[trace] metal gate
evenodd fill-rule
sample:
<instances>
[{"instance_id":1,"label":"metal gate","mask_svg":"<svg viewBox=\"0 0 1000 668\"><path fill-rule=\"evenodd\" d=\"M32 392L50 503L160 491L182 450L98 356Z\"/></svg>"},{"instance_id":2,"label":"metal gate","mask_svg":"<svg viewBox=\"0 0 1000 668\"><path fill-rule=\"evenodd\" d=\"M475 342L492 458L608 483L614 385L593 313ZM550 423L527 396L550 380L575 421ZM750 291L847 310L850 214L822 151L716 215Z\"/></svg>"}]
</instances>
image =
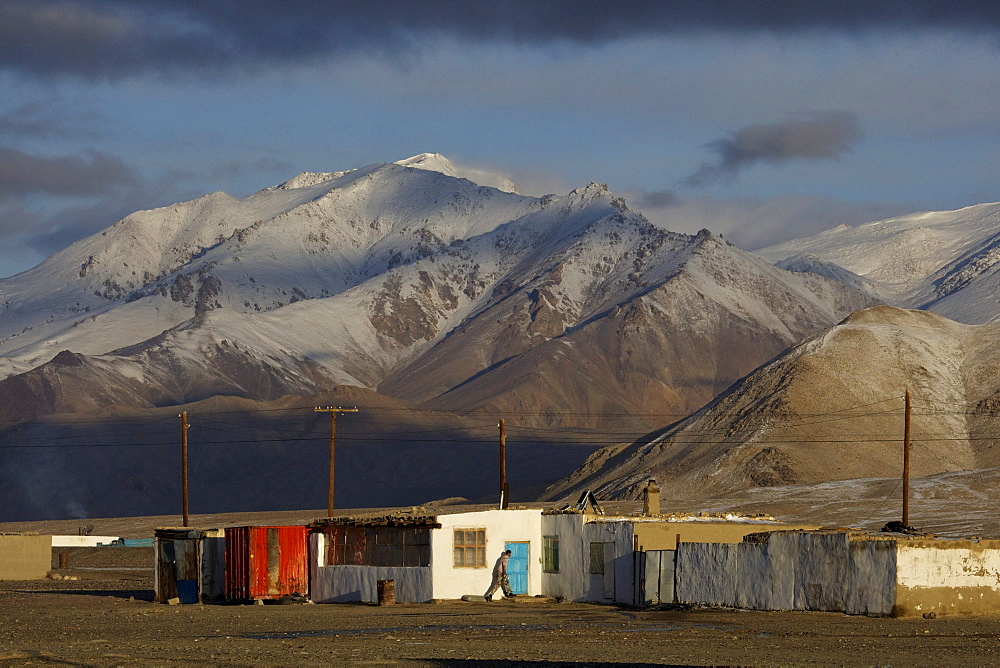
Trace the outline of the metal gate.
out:
<instances>
[{"instance_id":1,"label":"metal gate","mask_svg":"<svg viewBox=\"0 0 1000 668\"><path fill-rule=\"evenodd\" d=\"M635 566L635 588L633 605L651 605L674 602L675 550L656 550L643 552L634 552Z\"/></svg>"}]
</instances>

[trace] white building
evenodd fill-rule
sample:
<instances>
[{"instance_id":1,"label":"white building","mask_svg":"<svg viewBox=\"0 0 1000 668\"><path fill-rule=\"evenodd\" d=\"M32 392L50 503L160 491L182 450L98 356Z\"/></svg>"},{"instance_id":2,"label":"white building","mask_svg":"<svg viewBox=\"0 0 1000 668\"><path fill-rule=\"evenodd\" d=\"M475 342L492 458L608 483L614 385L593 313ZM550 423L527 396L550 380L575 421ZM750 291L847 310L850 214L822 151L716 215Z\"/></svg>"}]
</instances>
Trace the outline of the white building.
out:
<instances>
[{"instance_id":1,"label":"white building","mask_svg":"<svg viewBox=\"0 0 1000 668\"><path fill-rule=\"evenodd\" d=\"M489 587L495 561L508 548L514 553L508 567L514 593L531 596L543 594L541 563L541 509L507 509L449 514L340 518L315 522L310 537L310 598L316 603L357 601L372 602L377 600L378 580L393 580L396 600L402 602L428 602L438 599L457 599L467 595L483 595Z\"/></svg>"},{"instance_id":2,"label":"white building","mask_svg":"<svg viewBox=\"0 0 1000 668\"><path fill-rule=\"evenodd\" d=\"M796 528L767 519L708 516L604 516L596 504L582 504L576 509L548 510L526 508L435 514L402 513L390 516L333 518L312 523L310 538L310 598L315 602L377 602L379 580L393 580L396 601L421 602L484 594L490 584L494 563L507 548L513 552L507 568L514 594L533 596L542 595L564 600L639 604L673 599L675 550L679 541L739 542L750 532Z\"/></svg>"}]
</instances>

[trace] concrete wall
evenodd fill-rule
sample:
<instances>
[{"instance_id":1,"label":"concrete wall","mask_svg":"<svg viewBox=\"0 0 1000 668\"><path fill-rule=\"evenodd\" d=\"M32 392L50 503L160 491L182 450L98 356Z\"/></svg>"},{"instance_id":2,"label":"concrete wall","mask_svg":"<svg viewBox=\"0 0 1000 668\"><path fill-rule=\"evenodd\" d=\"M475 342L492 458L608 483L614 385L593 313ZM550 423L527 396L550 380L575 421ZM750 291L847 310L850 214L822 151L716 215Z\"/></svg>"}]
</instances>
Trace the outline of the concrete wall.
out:
<instances>
[{"instance_id":1,"label":"concrete wall","mask_svg":"<svg viewBox=\"0 0 1000 668\"><path fill-rule=\"evenodd\" d=\"M323 566L326 553L326 536L321 533L312 533L309 537L310 571L310 599L316 603L353 602L377 602L377 580L394 580L396 602L429 602L433 599L432 590L432 577L430 567L385 567L346 565Z\"/></svg>"},{"instance_id":2,"label":"concrete wall","mask_svg":"<svg viewBox=\"0 0 1000 668\"><path fill-rule=\"evenodd\" d=\"M559 573L542 573L542 589L545 594L565 600L632 603L634 596L634 586L633 527L630 521L620 518L601 518L591 515L569 513L543 515L541 535L559 535ZM608 545L604 575L590 573L590 543L603 543Z\"/></svg>"},{"instance_id":3,"label":"concrete wall","mask_svg":"<svg viewBox=\"0 0 1000 668\"><path fill-rule=\"evenodd\" d=\"M509 509L442 515L436 517L442 528L431 530L431 565L434 599L458 599L465 595L483 595L489 587L495 562L505 548L505 542L529 542L528 569L528 595L538 595L543 593L541 562L542 557L541 530L541 509ZM453 550L454 530L458 529L486 529L485 567L480 568L454 567Z\"/></svg>"},{"instance_id":4,"label":"concrete wall","mask_svg":"<svg viewBox=\"0 0 1000 668\"><path fill-rule=\"evenodd\" d=\"M595 520L584 524L584 571L589 579L588 591L583 600L613 602L631 604L635 596L633 523L627 521ZM607 547L605 554L605 575L589 575L589 543L604 543Z\"/></svg>"},{"instance_id":5,"label":"concrete wall","mask_svg":"<svg viewBox=\"0 0 1000 668\"><path fill-rule=\"evenodd\" d=\"M28 580L45 578L51 568L52 554L52 546L51 537L47 535L10 534L0 536L0 580Z\"/></svg>"},{"instance_id":6,"label":"concrete wall","mask_svg":"<svg viewBox=\"0 0 1000 668\"><path fill-rule=\"evenodd\" d=\"M920 615L929 612L937 614L976 614L1000 612L1000 541L900 540L897 545L896 570L896 606L894 613L900 616Z\"/></svg>"},{"instance_id":7,"label":"concrete wall","mask_svg":"<svg viewBox=\"0 0 1000 668\"><path fill-rule=\"evenodd\" d=\"M764 610L818 610L862 614L888 615L894 613L896 545L892 540L858 540L857 536L845 532L773 533L763 542L731 544L711 543L682 543L677 550L677 595L678 601Z\"/></svg>"},{"instance_id":8,"label":"concrete wall","mask_svg":"<svg viewBox=\"0 0 1000 668\"><path fill-rule=\"evenodd\" d=\"M583 553L585 548L583 534L584 516L579 514L551 514L542 516L541 535L546 536L559 536L559 572L542 572L542 590L545 595L568 601L584 600L589 590L588 564Z\"/></svg>"}]
</instances>

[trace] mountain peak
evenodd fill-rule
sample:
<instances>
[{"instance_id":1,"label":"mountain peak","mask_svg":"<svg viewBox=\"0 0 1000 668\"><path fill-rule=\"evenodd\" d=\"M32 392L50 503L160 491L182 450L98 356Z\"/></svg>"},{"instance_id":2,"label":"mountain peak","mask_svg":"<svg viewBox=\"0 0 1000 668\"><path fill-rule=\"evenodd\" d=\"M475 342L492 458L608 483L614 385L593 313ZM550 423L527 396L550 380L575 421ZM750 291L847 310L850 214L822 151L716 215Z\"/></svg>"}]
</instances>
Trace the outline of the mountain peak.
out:
<instances>
[{"instance_id":1,"label":"mountain peak","mask_svg":"<svg viewBox=\"0 0 1000 668\"><path fill-rule=\"evenodd\" d=\"M446 175L455 177L459 175L453 164L449 160L439 153L422 153L406 159L397 161L395 164L407 167L439 172Z\"/></svg>"},{"instance_id":2,"label":"mountain peak","mask_svg":"<svg viewBox=\"0 0 1000 668\"><path fill-rule=\"evenodd\" d=\"M457 167L441 154L437 153L423 153L406 159L398 161L394 164L406 167L438 172L448 176L466 179L481 186L492 187L509 193L520 194L515 185L505 174L488 169L481 169L465 166Z\"/></svg>"}]
</instances>

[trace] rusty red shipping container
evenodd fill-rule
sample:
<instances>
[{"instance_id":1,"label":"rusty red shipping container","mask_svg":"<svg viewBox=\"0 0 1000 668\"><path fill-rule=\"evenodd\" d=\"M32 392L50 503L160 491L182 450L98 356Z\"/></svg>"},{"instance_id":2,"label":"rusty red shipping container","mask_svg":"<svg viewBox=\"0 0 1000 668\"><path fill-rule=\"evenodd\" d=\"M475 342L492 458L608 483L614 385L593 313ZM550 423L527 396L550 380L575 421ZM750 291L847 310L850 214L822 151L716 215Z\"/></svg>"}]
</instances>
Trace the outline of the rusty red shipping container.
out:
<instances>
[{"instance_id":1,"label":"rusty red shipping container","mask_svg":"<svg viewBox=\"0 0 1000 668\"><path fill-rule=\"evenodd\" d=\"M308 528L304 526L248 527L226 528L225 565L225 596L231 600L245 600L275 598L291 594L308 595L308 557L307 540Z\"/></svg>"}]
</instances>

